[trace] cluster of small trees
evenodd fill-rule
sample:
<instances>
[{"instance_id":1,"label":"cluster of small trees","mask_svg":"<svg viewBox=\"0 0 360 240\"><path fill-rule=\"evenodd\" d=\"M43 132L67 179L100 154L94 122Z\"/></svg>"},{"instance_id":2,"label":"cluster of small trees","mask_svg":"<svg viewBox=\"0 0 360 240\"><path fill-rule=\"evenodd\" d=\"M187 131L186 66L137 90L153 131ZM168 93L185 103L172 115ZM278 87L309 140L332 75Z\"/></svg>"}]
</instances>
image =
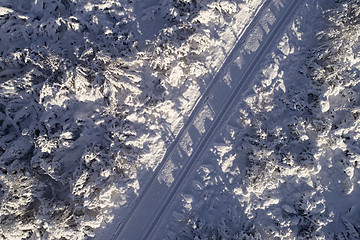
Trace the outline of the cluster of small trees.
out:
<instances>
[{"instance_id":1,"label":"cluster of small trees","mask_svg":"<svg viewBox=\"0 0 360 240\"><path fill-rule=\"evenodd\" d=\"M265 88L259 89L256 96L247 101L256 108L245 116L241 117L242 126L251 129L243 140L243 150L248 154L249 165L247 169L245 183L248 192L252 192L255 200L266 203L267 198L278 199L279 203L265 208L270 224L262 225L265 232L273 237L290 237L303 238L326 237L343 239L352 238L359 238L359 227L356 223L356 214L352 200L356 191L359 153L358 143L359 129L358 109L359 105L359 47L359 3L355 1L342 1L325 14L326 21L324 29L318 33L318 47L314 48L309 56L306 64L300 70L306 79L299 78L301 88L287 84L286 92L274 97L272 92ZM271 112L261 108L261 104L266 105L270 103L274 107ZM336 198L342 198L342 207L332 205ZM330 233L324 227L332 224L337 225ZM266 94L271 94L271 101L266 101ZM246 121L251 122L250 126L243 125ZM274 112L278 121L274 122ZM256 215L258 211L253 211L252 215Z\"/></svg>"}]
</instances>

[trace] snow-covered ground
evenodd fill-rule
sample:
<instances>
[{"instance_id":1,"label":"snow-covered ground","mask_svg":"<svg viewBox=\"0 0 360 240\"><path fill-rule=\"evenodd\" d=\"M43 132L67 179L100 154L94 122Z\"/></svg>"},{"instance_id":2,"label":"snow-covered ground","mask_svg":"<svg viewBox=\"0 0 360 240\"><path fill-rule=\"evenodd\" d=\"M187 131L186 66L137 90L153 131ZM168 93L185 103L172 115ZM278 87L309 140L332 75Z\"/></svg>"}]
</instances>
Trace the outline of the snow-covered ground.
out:
<instances>
[{"instance_id":1,"label":"snow-covered ground","mask_svg":"<svg viewBox=\"0 0 360 240\"><path fill-rule=\"evenodd\" d=\"M245 94L233 115L224 126L222 134L216 137L209 149L187 180L160 227L158 239L359 239L360 224L359 219L359 160L360 154L358 138L359 134L358 112L359 104L359 39L358 26L359 3L355 1L341 3L322 16L322 10L316 1L305 1L305 5L301 8L272 53L265 59L256 79L256 85Z\"/></svg>"},{"instance_id":2,"label":"snow-covered ground","mask_svg":"<svg viewBox=\"0 0 360 240\"><path fill-rule=\"evenodd\" d=\"M120 208L119 213L125 215L128 208L139 193L143 185L161 160L166 149L180 130L195 104L232 47L241 31L250 20L262 1L246 1L237 3L232 1L129 1L96 0L92 1L48 0L3 0L0 9L0 57L1 157L0 161L1 201L1 237L9 239L31 238L56 239L79 239L94 236L94 230L112 220L115 208Z\"/></svg>"},{"instance_id":3,"label":"snow-covered ground","mask_svg":"<svg viewBox=\"0 0 360 240\"><path fill-rule=\"evenodd\" d=\"M263 0L232 1L200 0L90 0L1 0L0 8L0 239L80 239L101 236L101 229L114 219L123 219L162 159L167 149L180 131L190 113L231 50L244 27L250 22ZM174 200L173 211L164 219L162 237L170 239L241 239L296 238L359 239L359 159L359 64L360 6L356 0L342 1L334 7L327 1L306 0L274 49L266 58L255 79L255 86L243 96L231 118L225 123L221 134L215 138L206 155L183 185L182 194ZM323 7L332 9L323 14Z\"/></svg>"},{"instance_id":4,"label":"snow-covered ground","mask_svg":"<svg viewBox=\"0 0 360 240\"><path fill-rule=\"evenodd\" d=\"M252 85L254 71L262 60L268 48L272 46L296 8L298 1L286 0L281 2L269 0L260 7L252 21L241 35L228 57L204 93L172 145L168 148L164 158L148 185L147 184L125 220L121 224L112 239L157 239L156 234L157 227L173 198L195 163L198 162L203 152L213 135L218 133L218 129L231 111L232 107L238 102L238 95Z\"/></svg>"}]
</instances>

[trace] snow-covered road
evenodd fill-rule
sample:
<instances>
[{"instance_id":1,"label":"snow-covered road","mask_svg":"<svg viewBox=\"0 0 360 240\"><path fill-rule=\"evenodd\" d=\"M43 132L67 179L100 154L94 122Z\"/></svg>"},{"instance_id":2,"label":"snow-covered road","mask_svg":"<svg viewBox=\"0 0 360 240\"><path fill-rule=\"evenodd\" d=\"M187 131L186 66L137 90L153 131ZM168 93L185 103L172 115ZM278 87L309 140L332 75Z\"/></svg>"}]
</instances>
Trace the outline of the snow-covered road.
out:
<instances>
[{"instance_id":1,"label":"snow-covered road","mask_svg":"<svg viewBox=\"0 0 360 240\"><path fill-rule=\"evenodd\" d=\"M254 73L264 56L287 24L299 1L284 1L267 1L260 7L256 16L243 33L237 43L205 92L174 142L167 152L157 171L137 201L129 215L114 235L112 239L156 239L156 227L174 196L194 164L202 154L205 148L213 136L232 111L232 107L238 100L242 92L251 86Z\"/></svg>"}]
</instances>

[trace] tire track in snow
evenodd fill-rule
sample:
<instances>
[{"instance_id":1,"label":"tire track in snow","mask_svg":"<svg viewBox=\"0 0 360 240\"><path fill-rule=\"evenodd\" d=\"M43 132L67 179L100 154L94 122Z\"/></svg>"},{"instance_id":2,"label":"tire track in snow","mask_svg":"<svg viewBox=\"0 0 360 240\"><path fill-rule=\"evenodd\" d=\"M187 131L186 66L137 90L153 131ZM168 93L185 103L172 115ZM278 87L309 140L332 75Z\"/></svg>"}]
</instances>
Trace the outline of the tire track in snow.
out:
<instances>
[{"instance_id":1,"label":"tire track in snow","mask_svg":"<svg viewBox=\"0 0 360 240\"><path fill-rule=\"evenodd\" d=\"M301 1L275 0L267 0L259 8L252 21L245 29L206 90L171 146L168 149L163 160L139 197L127 217L111 239L150 239L157 225L180 186L194 164L204 150L204 148L217 130L225 116L231 111L231 106L247 80L251 82L251 76L280 30L295 8L296 4ZM275 18L272 23L271 17ZM240 54L249 55L244 57Z\"/></svg>"}]
</instances>

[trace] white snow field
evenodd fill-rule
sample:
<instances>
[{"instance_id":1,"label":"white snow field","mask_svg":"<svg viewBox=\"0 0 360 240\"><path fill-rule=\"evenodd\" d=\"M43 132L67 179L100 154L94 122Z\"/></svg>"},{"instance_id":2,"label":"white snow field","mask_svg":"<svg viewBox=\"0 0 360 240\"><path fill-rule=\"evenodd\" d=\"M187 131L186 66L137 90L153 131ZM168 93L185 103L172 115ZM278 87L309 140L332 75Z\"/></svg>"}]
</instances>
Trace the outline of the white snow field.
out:
<instances>
[{"instance_id":1,"label":"white snow field","mask_svg":"<svg viewBox=\"0 0 360 240\"><path fill-rule=\"evenodd\" d=\"M360 2L353 0L330 1L302 0L94 0L0 0L0 239L285 239L360 239L359 174L360 147L358 141L360 134L359 120Z\"/></svg>"}]
</instances>

